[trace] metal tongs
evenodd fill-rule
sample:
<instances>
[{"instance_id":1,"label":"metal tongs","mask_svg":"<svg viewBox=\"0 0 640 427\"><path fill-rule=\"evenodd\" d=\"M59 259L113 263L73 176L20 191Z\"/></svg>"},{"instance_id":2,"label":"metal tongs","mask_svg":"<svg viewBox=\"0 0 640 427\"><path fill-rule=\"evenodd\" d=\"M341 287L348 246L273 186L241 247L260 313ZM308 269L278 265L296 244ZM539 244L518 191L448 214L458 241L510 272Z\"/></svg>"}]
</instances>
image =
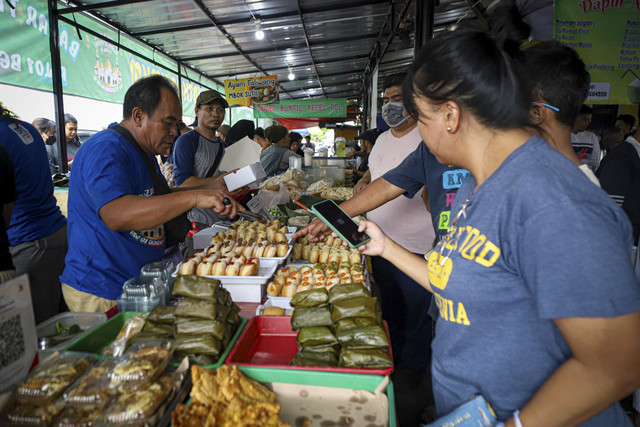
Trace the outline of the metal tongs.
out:
<instances>
[{"instance_id":1,"label":"metal tongs","mask_svg":"<svg viewBox=\"0 0 640 427\"><path fill-rule=\"evenodd\" d=\"M248 219L254 220L260 222L258 223L266 224L269 222L268 219L263 216L250 212L245 211L245 212L238 211L235 213L239 216L244 217Z\"/></svg>"},{"instance_id":2,"label":"metal tongs","mask_svg":"<svg viewBox=\"0 0 640 427\"><path fill-rule=\"evenodd\" d=\"M256 214L251 212L246 212L236 211L236 215L256 221L260 222L261 223L266 224L270 221L268 219L261 215ZM222 198L222 203L227 206L231 204L231 200L227 197Z\"/></svg>"}]
</instances>

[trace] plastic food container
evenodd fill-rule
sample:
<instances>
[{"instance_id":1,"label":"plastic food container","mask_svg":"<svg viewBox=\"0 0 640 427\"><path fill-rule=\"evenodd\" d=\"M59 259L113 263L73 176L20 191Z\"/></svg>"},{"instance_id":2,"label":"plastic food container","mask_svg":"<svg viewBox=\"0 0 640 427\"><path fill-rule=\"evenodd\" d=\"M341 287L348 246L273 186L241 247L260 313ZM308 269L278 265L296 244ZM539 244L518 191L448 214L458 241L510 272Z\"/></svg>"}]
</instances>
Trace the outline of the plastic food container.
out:
<instances>
[{"instance_id":1,"label":"plastic food container","mask_svg":"<svg viewBox=\"0 0 640 427\"><path fill-rule=\"evenodd\" d=\"M247 377L266 385L276 393L276 402L283 407L279 417L292 425L369 425L397 427L394 388L388 377L375 375L352 375L343 373L311 371L304 372L288 369L274 369L243 366L239 366L240 371Z\"/></svg>"},{"instance_id":2,"label":"plastic food container","mask_svg":"<svg viewBox=\"0 0 640 427\"><path fill-rule=\"evenodd\" d=\"M135 277L126 281L123 286L122 293L118 301L118 311L121 312L135 311L140 312L149 312L158 305L166 301L168 290L164 281L159 278L154 278L149 282L145 282L139 277Z\"/></svg>"},{"instance_id":3,"label":"plastic food container","mask_svg":"<svg viewBox=\"0 0 640 427\"><path fill-rule=\"evenodd\" d=\"M163 305L168 305L171 298L171 293L175 280L172 274L175 269L175 267L173 263L166 261L160 261L145 265L141 269L140 279L144 283L152 282L154 278L160 279L165 285L164 299L162 302Z\"/></svg>"},{"instance_id":4,"label":"plastic food container","mask_svg":"<svg viewBox=\"0 0 640 427\"><path fill-rule=\"evenodd\" d=\"M136 391L147 386L150 382L155 380L158 376L165 368L171 358L175 347L172 341L164 339L148 340L139 342L133 345L116 364L111 371L109 375L111 381L110 387L119 391L127 393Z\"/></svg>"},{"instance_id":5,"label":"plastic food container","mask_svg":"<svg viewBox=\"0 0 640 427\"><path fill-rule=\"evenodd\" d=\"M292 366L288 363L296 356L298 349L296 339L297 332L291 329L291 316L258 316L251 319L226 359L226 364L269 368L282 368L294 370L307 370L356 374L387 375L392 373L393 367L383 369L363 368ZM385 322L385 329L388 336L388 328ZM391 346L388 350L391 357Z\"/></svg>"},{"instance_id":6,"label":"plastic food container","mask_svg":"<svg viewBox=\"0 0 640 427\"><path fill-rule=\"evenodd\" d=\"M48 319L36 326L36 333L41 345L38 353L40 360L44 360L48 355L63 348L73 341L87 334L92 328L105 322L107 319L106 313L87 313L65 312L56 315ZM56 335L56 324L59 323L67 327L78 325L84 332L71 336L67 339L63 340L59 340L48 338Z\"/></svg>"},{"instance_id":7,"label":"plastic food container","mask_svg":"<svg viewBox=\"0 0 640 427\"><path fill-rule=\"evenodd\" d=\"M118 314L93 330L89 333L68 346L65 350L70 351L79 351L97 354L101 354L103 350L113 342L128 319L138 314L134 312L127 312ZM240 316L240 322L235 333L231 339L229 344L216 363L211 365L202 365L206 368L213 369L222 366L231 349L238 339L247 323L247 319Z\"/></svg>"},{"instance_id":8,"label":"plastic food container","mask_svg":"<svg viewBox=\"0 0 640 427\"><path fill-rule=\"evenodd\" d=\"M262 258L261 257L258 276L202 276L211 278L218 279L223 287L228 290L234 302L261 302L266 294L266 288L268 279L274 274L279 264L279 260ZM178 265L175 275L179 271L180 265Z\"/></svg>"}]
</instances>

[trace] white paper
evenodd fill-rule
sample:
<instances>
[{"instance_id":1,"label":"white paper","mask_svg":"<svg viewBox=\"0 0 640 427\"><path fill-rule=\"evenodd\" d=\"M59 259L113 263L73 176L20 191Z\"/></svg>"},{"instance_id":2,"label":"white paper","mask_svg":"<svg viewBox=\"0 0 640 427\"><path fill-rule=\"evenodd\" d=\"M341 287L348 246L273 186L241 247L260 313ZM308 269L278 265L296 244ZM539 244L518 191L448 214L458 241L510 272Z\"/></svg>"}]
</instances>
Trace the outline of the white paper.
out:
<instances>
[{"instance_id":1,"label":"white paper","mask_svg":"<svg viewBox=\"0 0 640 427\"><path fill-rule=\"evenodd\" d=\"M34 360L37 350L37 338L35 320L30 292L29 276L25 274L12 280L0 284L0 392L4 392L21 380L25 378Z\"/></svg>"},{"instance_id":2,"label":"white paper","mask_svg":"<svg viewBox=\"0 0 640 427\"><path fill-rule=\"evenodd\" d=\"M245 137L229 147L225 148L225 153L219 168L222 171L229 171L241 168L260 161L260 145L248 137Z\"/></svg>"}]
</instances>

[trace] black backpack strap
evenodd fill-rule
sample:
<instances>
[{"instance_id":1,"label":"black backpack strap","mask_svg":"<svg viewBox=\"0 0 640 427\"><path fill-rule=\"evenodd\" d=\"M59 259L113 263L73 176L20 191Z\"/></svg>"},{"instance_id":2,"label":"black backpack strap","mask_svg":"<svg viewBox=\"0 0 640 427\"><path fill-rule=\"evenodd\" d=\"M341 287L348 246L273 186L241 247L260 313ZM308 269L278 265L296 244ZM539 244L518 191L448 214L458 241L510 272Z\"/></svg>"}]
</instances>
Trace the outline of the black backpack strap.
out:
<instances>
[{"instance_id":1,"label":"black backpack strap","mask_svg":"<svg viewBox=\"0 0 640 427\"><path fill-rule=\"evenodd\" d=\"M205 175L205 178L208 178L212 176L218 168L221 162L224 151L224 145L222 141L218 140L219 145L219 149L217 153L213 163L211 167Z\"/></svg>"}]
</instances>

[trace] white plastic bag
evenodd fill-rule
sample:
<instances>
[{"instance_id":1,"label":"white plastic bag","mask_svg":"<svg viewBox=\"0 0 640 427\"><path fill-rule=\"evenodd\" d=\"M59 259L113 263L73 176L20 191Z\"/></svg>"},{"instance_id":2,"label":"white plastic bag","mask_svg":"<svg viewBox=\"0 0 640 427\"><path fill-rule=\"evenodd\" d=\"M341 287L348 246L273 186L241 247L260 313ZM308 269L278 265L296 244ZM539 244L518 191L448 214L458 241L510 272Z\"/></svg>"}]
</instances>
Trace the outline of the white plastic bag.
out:
<instances>
[{"instance_id":1,"label":"white plastic bag","mask_svg":"<svg viewBox=\"0 0 640 427\"><path fill-rule=\"evenodd\" d=\"M280 204L284 204L290 202L290 196L288 191L284 185L281 182L279 185L279 191L259 190L257 197L259 197L261 203L264 208L268 209L276 207Z\"/></svg>"}]
</instances>

